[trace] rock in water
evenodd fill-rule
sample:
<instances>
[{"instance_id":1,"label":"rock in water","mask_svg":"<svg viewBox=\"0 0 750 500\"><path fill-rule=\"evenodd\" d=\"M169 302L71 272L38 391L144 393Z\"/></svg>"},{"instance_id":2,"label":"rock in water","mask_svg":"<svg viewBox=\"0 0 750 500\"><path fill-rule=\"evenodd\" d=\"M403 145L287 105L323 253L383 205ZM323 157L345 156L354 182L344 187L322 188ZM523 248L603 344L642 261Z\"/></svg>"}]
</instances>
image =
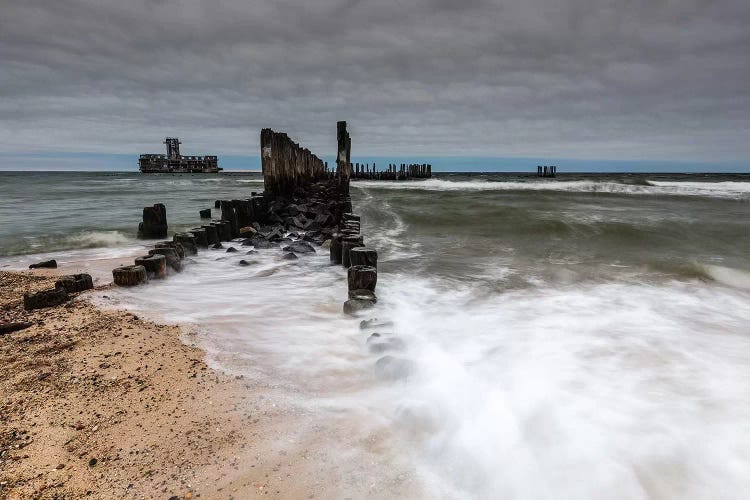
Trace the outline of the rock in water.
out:
<instances>
[{"instance_id":1,"label":"rock in water","mask_svg":"<svg viewBox=\"0 0 750 500\"><path fill-rule=\"evenodd\" d=\"M125 266L114 269L113 274L114 283L119 286L135 286L147 282L148 278L147 272L144 266L140 265L136 265L132 266Z\"/></svg>"},{"instance_id":2,"label":"rock in water","mask_svg":"<svg viewBox=\"0 0 750 500\"><path fill-rule=\"evenodd\" d=\"M224 248L222 244L220 243L216 243L212 245L213 250L214 249L222 249Z\"/></svg>"},{"instance_id":3,"label":"rock in water","mask_svg":"<svg viewBox=\"0 0 750 500\"><path fill-rule=\"evenodd\" d=\"M211 217L211 208L207 209L200 210L199 214L201 219L210 219Z\"/></svg>"},{"instance_id":4,"label":"rock in water","mask_svg":"<svg viewBox=\"0 0 750 500\"><path fill-rule=\"evenodd\" d=\"M225 251L228 253L234 253L239 251L234 247L230 247Z\"/></svg>"},{"instance_id":5,"label":"rock in water","mask_svg":"<svg viewBox=\"0 0 750 500\"><path fill-rule=\"evenodd\" d=\"M281 249L286 252L305 253L315 253L315 249L308 243L304 241L297 241Z\"/></svg>"},{"instance_id":6,"label":"rock in water","mask_svg":"<svg viewBox=\"0 0 750 500\"><path fill-rule=\"evenodd\" d=\"M291 252L286 252L282 258L284 260L297 260L298 258L299 257L295 254Z\"/></svg>"},{"instance_id":7,"label":"rock in water","mask_svg":"<svg viewBox=\"0 0 750 500\"><path fill-rule=\"evenodd\" d=\"M381 377L390 380L396 380L406 378L413 374L416 368L414 363L409 360L388 355L377 360L375 364L375 372Z\"/></svg>"},{"instance_id":8,"label":"rock in water","mask_svg":"<svg viewBox=\"0 0 750 500\"><path fill-rule=\"evenodd\" d=\"M51 260L43 261L38 263L32 264L28 267L31 269L44 268L57 268L57 264L56 260L52 259Z\"/></svg>"},{"instance_id":9,"label":"rock in water","mask_svg":"<svg viewBox=\"0 0 750 500\"><path fill-rule=\"evenodd\" d=\"M371 300L355 299L351 299L344 302L343 309L344 313L351 315L355 315L361 311L371 308L375 305L375 302Z\"/></svg>"},{"instance_id":10,"label":"rock in water","mask_svg":"<svg viewBox=\"0 0 750 500\"><path fill-rule=\"evenodd\" d=\"M51 307L59 305L70 299L67 292L63 287L50 290L43 291L35 293L25 293L23 299L24 309L29 310Z\"/></svg>"}]
</instances>

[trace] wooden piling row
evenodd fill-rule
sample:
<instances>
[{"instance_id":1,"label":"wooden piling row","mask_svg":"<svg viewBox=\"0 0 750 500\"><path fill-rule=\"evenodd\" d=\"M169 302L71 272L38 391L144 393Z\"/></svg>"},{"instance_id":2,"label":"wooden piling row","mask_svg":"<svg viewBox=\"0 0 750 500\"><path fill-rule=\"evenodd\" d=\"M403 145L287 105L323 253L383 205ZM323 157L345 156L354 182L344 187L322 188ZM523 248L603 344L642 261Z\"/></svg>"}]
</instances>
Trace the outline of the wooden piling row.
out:
<instances>
[{"instance_id":1,"label":"wooden piling row","mask_svg":"<svg viewBox=\"0 0 750 500\"><path fill-rule=\"evenodd\" d=\"M405 180L431 178L432 174L432 168L431 164L389 164L386 170L378 170L377 166L374 162L371 167L369 163L355 163L352 167L352 179L377 180Z\"/></svg>"},{"instance_id":2,"label":"wooden piling row","mask_svg":"<svg viewBox=\"0 0 750 500\"><path fill-rule=\"evenodd\" d=\"M555 177L557 170L557 166L537 166L537 177Z\"/></svg>"}]
</instances>

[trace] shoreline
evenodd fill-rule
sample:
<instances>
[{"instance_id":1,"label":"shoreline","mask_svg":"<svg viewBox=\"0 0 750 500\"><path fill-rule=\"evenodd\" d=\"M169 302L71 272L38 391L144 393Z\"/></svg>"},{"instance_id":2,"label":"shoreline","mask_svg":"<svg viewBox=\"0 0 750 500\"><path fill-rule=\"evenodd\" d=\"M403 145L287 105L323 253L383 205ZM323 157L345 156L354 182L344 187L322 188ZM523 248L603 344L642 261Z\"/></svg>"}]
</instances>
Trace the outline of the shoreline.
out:
<instances>
[{"instance_id":1,"label":"shoreline","mask_svg":"<svg viewBox=\"0 0 750 500\"><path fill-rule=\"evenodd\" d=\"M55 497L59 498L112 497L221 498L282 495L282 489L269 490L269 472L281 466L270 442L260 434L284 422L283 415L266 403L259 387L209 368L203 350L183 343L180 326L159 325L124 311L103 309L86 300L86 293L63 306L24 312L21 298L24 291L48 288L60 273L0 271L0 320L33 322L30 328L0 337L0 393L3 403L0 421L4 429L0 435L0 498Z\"/></svg>"}]
</instances>

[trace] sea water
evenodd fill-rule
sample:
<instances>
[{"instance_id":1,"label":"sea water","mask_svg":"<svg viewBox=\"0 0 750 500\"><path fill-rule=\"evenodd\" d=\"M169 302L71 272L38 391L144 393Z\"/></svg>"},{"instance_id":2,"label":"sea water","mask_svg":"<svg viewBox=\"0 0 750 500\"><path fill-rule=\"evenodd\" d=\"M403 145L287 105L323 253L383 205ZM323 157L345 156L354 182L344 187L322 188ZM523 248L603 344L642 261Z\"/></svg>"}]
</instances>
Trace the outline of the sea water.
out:
<instances>
[{"instance_id":1,"label":"sea water","mask_svg":"<svg viewBox=\"0 0 750 500\"><path fill-rule=\"evenodd\" d=\"M408 494L432 498L744 498L750 484L750 244L750 175L561 175L552 180L514 174L440 174L429 180L393 183L364 181L352 183L352 198L367 244L379 250L378 303L375 311L355 320L341 314L346 295L345 270L329 264L325 249L295 261L282 261L279 250L204 251L190 260L184 272L148 286L106 292L109 301L161 320L190 325L213 366L261 383L280 404L303 411L309 425L296 430L300 440L319 432L316 445L334 450L342 462L368 465L351 468L345 493L352 497L395 496L402 474L414 479ZM0 183L14 186L0 202L0 269L12 269L49 255L61 261L126 255L143 246L134 238L143 205L166 203L171 231L198 225L198 209L213 206L214 199L241 198L263 188L258 174L151 176L119 174L0 174ZM379 377L374 363L386 353L408 361L413 370L406 379L390 380ZM366 340L374 332L400 341L398 351L373 352ZM393 324L363 331L358 320L374 317ZM387 490L373 485L388 480Z\"/></svg>"}]
</instances>

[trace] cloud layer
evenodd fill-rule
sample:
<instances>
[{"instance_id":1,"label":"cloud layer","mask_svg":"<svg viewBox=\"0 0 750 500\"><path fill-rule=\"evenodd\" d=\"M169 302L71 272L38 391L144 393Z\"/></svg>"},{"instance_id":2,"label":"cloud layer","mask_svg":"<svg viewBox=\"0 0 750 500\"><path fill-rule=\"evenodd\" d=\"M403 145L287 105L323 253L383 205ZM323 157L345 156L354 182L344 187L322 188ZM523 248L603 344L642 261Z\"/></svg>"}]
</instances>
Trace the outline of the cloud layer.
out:
<instances>
[{"instance_id":1,"label":"cloud layer","mask_svg":"<svg viewBox=\"0 0 750 500\"><path fill-rule=\"evenodd\" d=\"M161 151L165 135L180 135L187 153L256 154L259 130L267 126L287 131L322 156L335 151L335 121L346 118L350 124L355 154L377 155L544 156L583 158L705 160L744 160L750 152L750 3L745 0L513 0L369 0L9 0L3 3L0 28L0 152L63 152L132 153Z\"/></svg>"}]
</instances>

